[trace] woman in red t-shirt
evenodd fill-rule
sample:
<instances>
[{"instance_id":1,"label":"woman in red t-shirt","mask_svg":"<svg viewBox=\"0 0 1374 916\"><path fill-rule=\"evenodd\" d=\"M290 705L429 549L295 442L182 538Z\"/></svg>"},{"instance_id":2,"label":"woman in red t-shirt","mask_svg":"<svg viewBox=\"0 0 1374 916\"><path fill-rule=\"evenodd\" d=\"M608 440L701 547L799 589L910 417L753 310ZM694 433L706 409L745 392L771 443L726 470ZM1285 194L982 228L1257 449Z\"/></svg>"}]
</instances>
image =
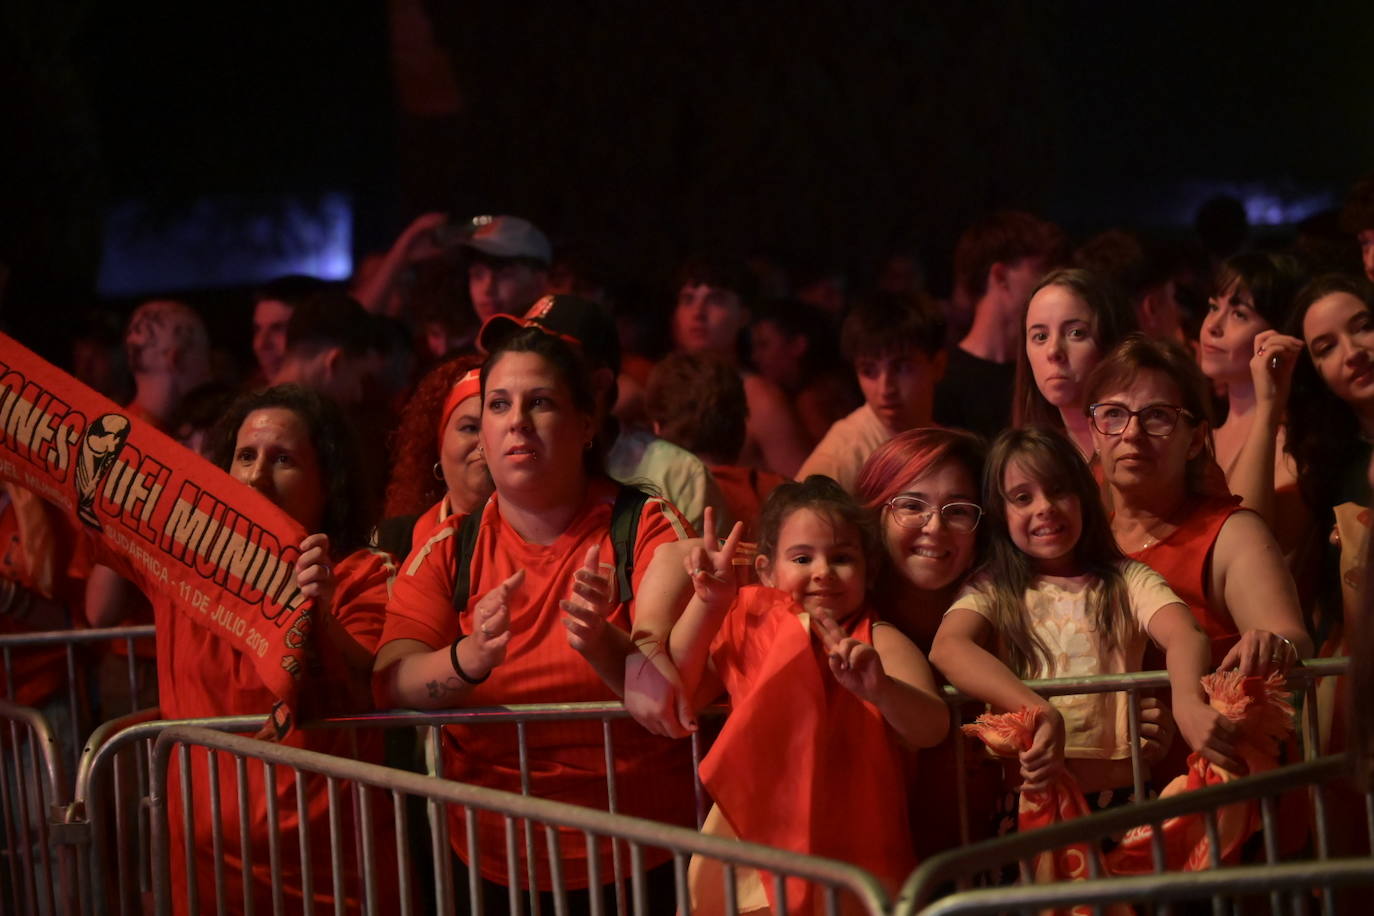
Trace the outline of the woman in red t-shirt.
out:
<instances>
[{"instance_id":1,"label":"woman in red t-shirt","mask_svg":"<svg viewBox=\"0 0 1374 916\"><path fill-rule=\"evenodd\" d=\"M600 471L596 386L610 383L609 372L590 373L574 334L553 331L568 297L554 297L553 310L534 319L493 318L480 337L490 354L482 373L481 444L496 492L482 509L461 614L454 610L462 514L445 519L405 560L396 581L377 658L374 688L381 705L428 708L614 700L623 689L627 660L642 646L665 640L671 622L640 619L619 591L611 531L612 509L621 488ZM692 823L691 765L686 745L655 736L628 720L613 727L617 810L656 821ZM531 723L526 729L530 794L605 809L608 793L600 722ZM513 728L487 725L446 728L445 775L453 780L521 792L520 756ZM503 817L478 816L478 855L469 854L463 810L450 810L450 839L463 867L475 866L490 885L485 895L489 905L503 906L511 879L525 883L525 865L515 877L507 873ZM640 512L631 559L635 595L667 586L685 595L686 573L669 582L644 575L657 546L685 538L687 527L673 505L650 498ZM579 832L564 831L560 844L564 886L587 893L586 841ZM672 907L672 865L648 853L650 896ZM540 892L552 888L545 844L539 842L536 865ZM602 880L611 878L609 845L600 845Z\"/></svg>"},{"instance_id":2,"label":"woman in red t-shirt","mask_svg":"<svg viewBox=\"0 0 1374 916\"><path fill-rule=\"evenodd\" d=\"M334 403L307 389L286 384L241 397L228 410L214 431L209 458L233 477L260 492L309 531L294 572L303 595L314 600L314 655L321 669L308 675L299 700L314 716L370 709L370 663L381 629L394 563L388 555L363 548L368 518L357 452L348 422ZM145 567L101 547L99 559L139 585L149 597L155 616L160 710L163 718L178 719L269 713L277 700L244 654L176 608L167 592L148 584ZM227 912L244 912L240 816L235 766L222 755L219 760L220 820ZM310 857L316 908L331 908L335 902L326 778L306 775L303 788L311 846ZM272 907L267 790L262 767L249 763L247 799L254 911L267 913ZM300 910L302 889L296 776L278 769L275 786L283 893L291 912ZM202 909L214 909L215 879L207 754L192 751L192 787L196 879ZM382 762L381 735L344 729L295 730L281 740L284 744L348 758ZM168 796L173 904L181 912L188 906L182 793L174 789ZM352 854L355 838L353 805L339 805L344 848L342 883L347 911L359 911L364 887L357 857ZM377 862L395 861L389 813L378 809L373 818ZM396 899L394 868L379 872L379 900ZM168 785L181 785L174 757Z\"/></svg>"}]
</instances>

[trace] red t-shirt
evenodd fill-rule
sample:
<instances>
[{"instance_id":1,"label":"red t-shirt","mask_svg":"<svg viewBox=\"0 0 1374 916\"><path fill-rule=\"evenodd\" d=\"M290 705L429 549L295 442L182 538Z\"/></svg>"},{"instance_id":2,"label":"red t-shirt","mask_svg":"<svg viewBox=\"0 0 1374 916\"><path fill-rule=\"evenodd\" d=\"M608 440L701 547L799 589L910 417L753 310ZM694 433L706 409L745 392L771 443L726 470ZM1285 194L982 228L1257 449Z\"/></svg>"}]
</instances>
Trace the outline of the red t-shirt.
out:
<instances>
[{"instance_id":1,"label":"red t-shirt","mask_svg":"<svg viewBox=\"0 0 1374 916\"><path fill-rule=\"evenodd\" d=\"M163 718L175 719L268 713L278 699L260 680L252 662L241 652L177 609L162 591L148 587L141 570L111 551L102 550L98 559L140 586L150 598L155 617L160 705ZM350 635L367 651L375 653L396 564L387 553L360 549L334 565L336 588L331 610ZM255 910L271 913L271 879L268 849L267 789L262 766L249 761L249 827ZM307 775L305 781L314 893L317 907L333 906L326 778ZM197 873L202 904L209 907L214 893L214 862L207 755L198 749L191 754ZM299 900L302 891L295 775L286 770L276 773L277 821L281 844L283 889L288 900ZM235 766L230 758L219 757L223 847L231 912L242 908L240 824ZM378 763L383 761L382 735L374 731L296 728L281 743L332 755ZM347 694L366 696L370 681L343 671L331 653L322 653L323 670L301 684L302 696L334 698ZM168 795L172 858L172 892L176 907L186 906L182 794L177 788ZM344 885L348 909L357 911L363 890L360 866L346 838ZM394 854L394 833L388 806L379 806L372 816L379 862ZM343 838L353 837L354 807L346 790L339 793ZM175 755L169 769L169 786L180 786L180 773ZM394 883L394 869L379 872L389 886Z\"/></svg>"},{"instance_id":2,"label":"red t-shirt","mask_svg":"<svg viewBox=\"0 0 1374 916\"><path fill-rule=\"evenodd\" d=\"M778 485L788 480L775 472L748 467L729 465L714 465L709 468L725 499L726 507L734 519L745 523L747 539L755 539L758 535L756 521L763 502ZM723 535L728 532L717 532Z\"/></svg>"},{"instance_id":3,"label":"red t-shirt","mask_svg":"<svg viewBox=\"0 0 1374 916\"><path fill-rule=\"evenodd\" d=\"M41 530L40 544L26 544L18 509L10 497L11 486L0 489L0 576L36 593L50 590L53 594L45 596L65 604L69 611L80 607L90 566L90 550L71 520L66 519L58 509L34 499L25 499L25 511L37 513L29 530ZM0 679L0 697L10 699L7 684L12 681L15 688L12 702L22 706L40 706L59 690L67 678L66 649L56 646L34 646L10 650L10 667ZM16 635L35 631L33 627L8 615L0 615L0 634ZM53 581L47 590L38 582L38 567L51 565ZM36 551L45 553L46 564L39 562ZM74 626L81 618L79 614L72 614ZM78 671L85 667L78 662Z\"/></svg>"},{"instance_id":4,"label":"red t-shirt","mask_svg":"<svg viewBox=\"0 0 1374 916\"><path fill-rule=\"evenodd\" d=\"M581 655L569 646L558 602L569 595L574 576L591 544L601 544L601 565L615 583L610 523L618 485L606 479L592 481L582 505L564 532L548 546L527 542L502 520L496 495L485 506L470 567L470 595L461 618L453 609L457 533L464 516L449 517L405 561L396 580L381 643L412 638L434 649L448 648L460 633L473 630L472 609L482 596L522 568L527 577L509 600L512 635L505 661L467 695L466 704L474 707L528 703L614 701L616 697ZM627 719L613 725L618 812L689 826L693 819L689 745L655 736ZM531 795L602 809L609 806L601 722L530 723L526 728ZM445 775L451 779L517 793L521 791L518 750L514 725L450 726L446 730ZM657 497L644 503L634 547L634 585L636 590L657 546L689 536L689 527L672 505ZM479 816L480 872L491 881L508 884L504 818L483 814ZM568 887L586 887L585 842L580 832L564 831L561 847ZM468 860L464 811L450 808L450 835L455 851ZM629 632L633 607L621 602L607 620ZM550 888L546 844L540 841L537 852L541 888ZM601 863L610 862L609 844L602 843Z\"/></svg>"}]
</instances>

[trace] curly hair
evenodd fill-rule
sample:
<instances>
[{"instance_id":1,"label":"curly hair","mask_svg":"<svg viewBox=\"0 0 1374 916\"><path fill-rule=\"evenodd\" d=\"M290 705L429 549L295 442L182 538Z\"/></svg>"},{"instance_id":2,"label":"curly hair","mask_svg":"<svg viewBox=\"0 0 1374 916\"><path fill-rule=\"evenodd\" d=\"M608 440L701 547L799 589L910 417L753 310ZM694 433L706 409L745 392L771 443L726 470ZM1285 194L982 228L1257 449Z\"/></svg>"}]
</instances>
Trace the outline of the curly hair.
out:
<instances>
[{"instance_id":1,"label":"curly hair","mask_svg":"<svg viewBox=\"0 0 1374 916\"><path fill-rule=\"evenodd\" d=\"M366 481L356 437L351 424L335 402L313 390L299 385L285 384L242 395L232 403L211 432L208 458L217 466L227 471L231 466L240 428L254 411L276 408L288 409L304 422L317 455L325 500L324 514L319 527L329 537L331 550L335 556L344 556L364 546L373 520L369 495L373 491Z\"/></svg>"},{"instance_id":2,"label":"curly hair","mask_svg":"<svg viewBox=\"0 0 1374 916\"><path fill-rule=\"evenodd\" d=\"M645 394L645 411L656 425L658 435L714 464L734 464L745 440L748 409L742 379L732 364L718 356L675 353L665 358L652 371Z\"/></svg>"},{"instance_id":3,"label":"curly hair","mask_svg":"<svg viewBox=\"0 0 1374 916\"><path fill-rule=\"evenodd\" d=\"M390 518L421 513L444 497L447 485L432 472L439 459L439 447L435 432L443 419L439 416L452 385L467 372L482 365L482 357L464 354L441 363L424 376L402 411L400 421L390 441L391 471L386 488L383 517Z\"/></svg>"}]
</instances>

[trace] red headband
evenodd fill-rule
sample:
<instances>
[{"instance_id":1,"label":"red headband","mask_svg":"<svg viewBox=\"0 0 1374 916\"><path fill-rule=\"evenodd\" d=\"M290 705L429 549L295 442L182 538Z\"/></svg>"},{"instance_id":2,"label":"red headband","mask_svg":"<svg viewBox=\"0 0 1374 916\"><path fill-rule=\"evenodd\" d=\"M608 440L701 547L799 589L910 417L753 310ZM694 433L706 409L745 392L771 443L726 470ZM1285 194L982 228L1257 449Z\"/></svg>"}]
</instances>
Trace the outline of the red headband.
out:
<instances>
[{"instance_id":1,"label":"red headband","mask_svg":"<svg viewBox=\"0 0 1374 916\"><path fill-rule=\"evenodd\" d=\"M454 383L444 403L441 414L441 421L438 428L438 435L439 447L442 452L442 442L452 414L462 402L469 398L480 395L480 369L472 369L467 372Z\"/></svg>"}]
</instances>

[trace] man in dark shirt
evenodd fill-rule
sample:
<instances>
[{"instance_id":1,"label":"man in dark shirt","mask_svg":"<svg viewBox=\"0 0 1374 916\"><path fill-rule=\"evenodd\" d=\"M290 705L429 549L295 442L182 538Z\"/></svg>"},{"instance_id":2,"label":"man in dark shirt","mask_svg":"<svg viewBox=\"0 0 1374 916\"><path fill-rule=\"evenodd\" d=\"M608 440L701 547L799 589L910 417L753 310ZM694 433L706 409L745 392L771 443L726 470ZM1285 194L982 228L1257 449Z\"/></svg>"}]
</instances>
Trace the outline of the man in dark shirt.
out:
<instances>
[{"instance_id":1,"label":"man in dark shirt","mask_svg":"<svg viewBox=\"0 0 1374 916\"><path fill-rule=\"evenodd\" d=\"M940 425L974 431L990 438L1009 425L1017 351L1024 344L1023 313L1030 294L1042 275L1059 260L1063 242L1058 228L1025 212L1001 211L969 227L961 237L955 252L955 275L968 300L975 303L973 322L966 336L951 351L945 373L935 392L934 419Z\"/></svg>"}]
</instances>

